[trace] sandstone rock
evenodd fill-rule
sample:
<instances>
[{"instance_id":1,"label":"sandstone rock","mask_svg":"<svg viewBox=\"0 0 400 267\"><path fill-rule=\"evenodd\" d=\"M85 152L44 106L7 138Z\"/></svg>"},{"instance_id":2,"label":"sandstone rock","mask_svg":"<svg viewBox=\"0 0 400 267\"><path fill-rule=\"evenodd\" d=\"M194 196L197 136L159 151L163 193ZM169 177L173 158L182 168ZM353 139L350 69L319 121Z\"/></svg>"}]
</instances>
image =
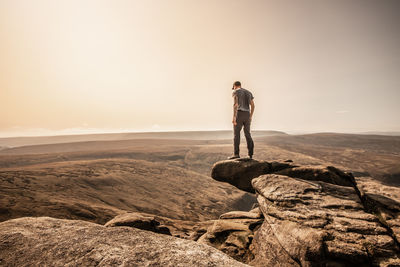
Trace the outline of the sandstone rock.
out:
<instances>
[{"instance_id":1,"label":"sandstone rock","mask_svg":"<svg viewBox=\"0 0 400 267\"><path fill-rule=\"evenodd\" d=\"M125 213L117 216L105 224L106 227L121 226L127 226L134 227L139 229L151 231L164 234L171 235L170 229L164 225L161 224L157 217L149 214L134 212L129 213Z\"/></svg>"},{"instance_id":2,"label":"sandstone rock","mask_svg":"<svg viewBox=\"0 0 400 267\"><path fill-rule=\"evenodd\" d=\"M342 171L332 166L301 166L299 167L287 168L277 172L276 173L288 176L302 179L306 180L317 181L321 181L333 184L352 187L355 183L354 177L350 174Z\"/></svg>"},{"instance_id":3,"label":"sandstone rock","mask_svg":"<svg viewBox=\"0 0 400 267\"><path fill-rule=\"evenodd\" d=\"M264 222L255 233L253 241L250 247L256 258L249 264L259 266L329 266L384 266L388 264L400 264L399 253L399 248L390 234L375 215L367 212L355 189L341 180L324 179L328 177L336 177L321 175L323 181L316 181L304 180L276 174L269 174L253 179L252 183L257 193L257 198L265 218ZM342 181L343 185L336 185L337 181ZM337 174L337 170L327 170L333 172ZM293 170L292 175L298 171ZM301 171L301 176L305 173Z\"/></svg>"},{"instance_id":4,"label":"sandstone rock","mask_svg":"<svg viewBox=\"0 0 400 267\"><path fill-rule=\"evenodd\" d=\"M214 225L214 224L216 220L209 220L207 221L197 222L193 227L190 232L188 239L190 240L197 241L203 236L212 225Z\"/></svg>"},{"instance_id":5,"label":"sandstone rock","mask_svg":"<svg viewBox=\"0 0 400 267\"><path fill-rule=\"evenodd\" d=\"M135 212L130 212L122 214L117 216L105 224L106 227L124 226L128 226L140 229L145 230L151 231L164 234L171 235L170 229L164 225L161 224L159 217L150 214Z\"/></svg>"},{"instance_id":6,"label":"sandstone rock","mask_svg":"<svg viewBox=\"0 0 400 267\"><path fill-rule=\"evenodd\" d=\"M262 217L262 213L259 207L259 206L253 208L248 212L260 214ZM257 204L258 205L258 201Z\"/></svg>"},{"instance_id":7,"label":"sandstone rock","mask_svg":"<svg viewBox=\"0 0 400 267\"><path fill-rule=\"evenodd\" d=\"M369 180L357 178L357 182L351 173L344 172L332 166L296 166L288 161L282 162L250 161L232 160L218 162L213 166L212 177L217 180L227 182L243 190L250 192L252 187L257 197L259 208L265 217L264 222L253 229L254 239L248 247L247 255L254 255L254 259L250 261L250 265L261 266L400 266L400 191ZM220 221L229 218L239 217L239 213L233 212L220 215ZM209 229L207 235L217 231Z\"/></svg>"},{"instance_id":8,"label":"sandstone rock","mask_svg":"<svg viewBox=\"0 0 400 267\"><path fill-rule=\"evenodd\" d=\"M281 162L275 162L259 161L251 159L243 159L239 158L239 159L220 161L214 164L212 168L211 175L212 178L218 181L227 182L233 185L242 190L249 192L254 193L254 189L251 184L252 179L261 175L282 170L288 168L295 166L289 163Z\"/></svg>"},{"instance_id":9,"label":"sandstone rock","mask_svg":"<svg viewBox=\"0 0 400 267\"><path fill-rule=\"evenodd\" d=\"M233 259L212 247L200 243L129 227L106 227L92 223L78 220L55 219L48 217L26 217L0 222L0 266L7 266L248 266Z\"/></svg>"},{"instance_id":10,"label":"sandstone rock","mask_svg":"<svg viewBox=\"0 0 400 267\"><path fill-rule=\"evenodd\" d=\"M216 248L236 259L245 263L251 261L254 257L249 249L251 243L254 235L254 231L263 221L263 219L258 219L246 218L244 219L224 219L216 220L213 225L208 228L206 233L199 238L198 242L207 244Z\"/></svg>"},{"instance_id":11,"label":"sandstone rock","mask_svg":"<svg viewBox=\"0 0 400 267\"><path fill-rule=\"evenodd\" d=\"M140 212L129 212L118 215L114 218L105 224L106 227L110 227L127 226L150 231L163 234L170 235L181 238L197 241L197 239L205 233L206 233L208 228L213 225L215 220L210 220L197 222L173 219L161 216Z\"/></svg>"},{"instance_id":12,"label":"sandstone rock","mask_svg":"<svg viewBox=\"0 0 400 267\"><path fill-rule=\"evenodd\" d=\"M246 159L235 159L231 160L220 161L214 164L212 169L211 176L216 180L230 183L240 189L245 191L255 193L254 189L251 183L252 179L264 174L268 174L275 173L306 180L317 181L323 181L328 183L352 187L356 184L353 175L342 171L332 166L297 166L289 162L283 162L275 161L271 162Z\"/></svg>"},{"instance_id":13,"label":"sandstone rock","mask_svg":"<svg viewBox=\"0 0 400 267\"><path fill-rule=\"evenodd\" d=\"M260 212L256 212L260 209L254 209L254 211L244 212L246 211L233 211L225 213L221 215L220 215L219 219L247 219L245 218L254 219L258 219L262 218L262 213Z\"/></svg>"},{"instance_id":14,"label":"sandstone rock","mask_svg":"<svg viewBox=\"0 0 400 267\"><path fill-rule=\"evenodd\" d=\"M362 177L357 179L357 183L360 190L361 197L368 209L373 213L377 214L383 225L385 225L392 234L395 239L400 243L400 188L392 186L388 186L381 183L371 178Z\"/></svg>"},{"instance_id":15,"label":"sandstone rock","mask_svg":"<svg viewBox=\"0 0 400 267\"><path fill-rule=\"evenodd\" d=\"M259 206L258 202L255 202L252 206L250 211L252 212L254 210L258 209L257 213L258 212L261 212L259 210Z\"/></svg>"}]
</instances>

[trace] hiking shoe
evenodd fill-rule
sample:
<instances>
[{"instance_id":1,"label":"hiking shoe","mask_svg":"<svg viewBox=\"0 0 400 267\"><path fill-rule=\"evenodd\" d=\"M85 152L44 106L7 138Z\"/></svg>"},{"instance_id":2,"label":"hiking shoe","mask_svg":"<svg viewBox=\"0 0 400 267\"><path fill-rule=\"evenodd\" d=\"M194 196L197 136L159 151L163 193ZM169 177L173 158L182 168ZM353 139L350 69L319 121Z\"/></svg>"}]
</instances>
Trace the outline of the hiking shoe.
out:
<instances>
[{"instance_id":1,"label":"hiking shoe","mask_svg":"<svg viewBox=\"0 0 400 267\"><path fill-rule=\"evenodd\" d=\"M241 157L238 155L234 155L230 157L227 158L230 159L236 159Z\"/></svg>"}]
</instances>

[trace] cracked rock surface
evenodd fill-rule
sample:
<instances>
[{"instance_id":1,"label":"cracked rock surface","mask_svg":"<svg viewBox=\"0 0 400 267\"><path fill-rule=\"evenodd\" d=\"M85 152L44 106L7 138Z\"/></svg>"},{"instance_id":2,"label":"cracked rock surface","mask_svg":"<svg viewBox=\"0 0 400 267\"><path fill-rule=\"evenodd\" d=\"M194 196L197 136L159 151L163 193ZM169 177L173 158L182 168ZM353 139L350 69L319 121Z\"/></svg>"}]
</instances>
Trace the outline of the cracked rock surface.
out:
<instances>
[{"instance_id":1,"label":"cracked rock surface","mask_svg":"<svg viewBox=\"0 0 400 267\"><path fill-rule=\"evenodd\" d=\"M262 265L267 261L272 265L281 262L288 262L295 266L316 266L322 264L336 264L350 266L386 265L393 260L398 260L398 249L392 237L375 215L365 212L364 207L353 187L340 186L318 181L307 181L280 175L270 174L259 177L253 180L253 184L258 194L258 201L265 218L264 223L255 235L253 243L255 248L253 253L257 256L253 264ZM271 253L277 257L271 257Z\"/></svg>"},{"instance_id":2,"label":"cracked rock surface","mask_svg":"<svg viewBox=\"0 0 400 267\"><path fill-rule=\"evenodd\" d=\"M247 162L240 168L241 163L222 161L214 165L219 171L212 171L213 178L222 181L230 183L242 189L248 188L248 184L243 184L250 182L256 195L260 210L264 218L262 225L254 230L254 235L251 243L248 247L254 257L248 264L255 266L400 266L400 248L399 244L400 222L400 188L385 186L370 178L354 178L350 173L344 172L332 166L297 166L292 163L282 162L269 162L263 161L263 166L269 166L259 170L260 162L251 164ZM257 170L248 175L240 182L236 181L251 165L256 166ZM221 170L234 166L237 173ZM256 177L254 173L265 172Z\"/></svg>"},{"instance_id":3,"label":"cracked rock surface","mask_svg":"<svg viewBox=\"0 0 400 267\"><path fill-rule=\"evenodd\" d=\"M0 223L0 266L246 266L212 247L192 241L129 227L107 227L93 223L77 220L56 219L48 217L25 217L11 220Z\"/></svg>"}]
</instances>

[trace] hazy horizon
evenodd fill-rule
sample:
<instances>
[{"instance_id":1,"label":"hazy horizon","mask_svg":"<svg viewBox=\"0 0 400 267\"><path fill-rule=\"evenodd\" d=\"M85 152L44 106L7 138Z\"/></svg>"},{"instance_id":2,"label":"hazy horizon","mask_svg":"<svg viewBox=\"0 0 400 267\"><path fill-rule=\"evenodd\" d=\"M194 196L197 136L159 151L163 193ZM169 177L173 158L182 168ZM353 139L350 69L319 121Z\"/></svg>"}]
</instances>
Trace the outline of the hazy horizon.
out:
<instances>
[{"instance_id":1,"label":"hazy horizon","mask_svg":"<svg viewBox=\"0 0 400 267\"><path fill-rule=\"evenodd\" d=\"M106 130L102 129L67 129L56 131L51 131L44 129L38 129L34 131L25 131L24 134L17 134L17 133L9 135L5 133L0 133L0 139L5 138L14 138L37 137L47 137L83 135L97 135L120 134L126 134L157 133L173 133L208 132L216 132L229 131L227 132L234 131L227 129L210 129L206 130L202 129L192 130L194 129L188 130L169 129L165 130L144 130L114 129L110 129ZM256 129L251 132L281 132L287 134L293 135L312 134L331 133L340 134L356 134L377 135L400 136L400 131L375 131L353 132L344 132L322 131L303 131L299 130L289 131L283 131L271 129ZM243 135L243 131L241 134Z\"/></svg>"},{"instance_id":2,"label":"hazy horizon","mask_svg":"<svg viewBox=\"0 0 400 267\"><path fill-rule=\"evenodd\" d=\"M331 132L351 133L372 132L400 132L400 30L400 1L386 0L317 1L313 0L291 1L238 0L198 1L191 0L147 1L102 1L0 0L0 131L0 137L60 135L70 134L164 131L231 130L232 106L231 88L234 80L241 80L243 87L253 92L256 107L251 130L274 130L292 133Z\"/></svg>"}]
</instances>

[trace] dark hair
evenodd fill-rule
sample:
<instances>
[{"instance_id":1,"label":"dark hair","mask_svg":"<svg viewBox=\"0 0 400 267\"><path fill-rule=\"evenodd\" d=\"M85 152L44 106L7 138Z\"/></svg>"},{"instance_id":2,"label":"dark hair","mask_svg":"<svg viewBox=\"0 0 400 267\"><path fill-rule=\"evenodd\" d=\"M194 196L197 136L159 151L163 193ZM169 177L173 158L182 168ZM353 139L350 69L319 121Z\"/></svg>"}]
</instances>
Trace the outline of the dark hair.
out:
<instances>
[{"instance_id":1,"label":"dark hair","mask_svg":"<svg viewBox=\"0 0 400 267\"><path fill-rule=\"evenodd\" d=\"M239 81L235 81L234 84L234 86L241 86L241 82Z\"/></svg>"}]
</instances>

